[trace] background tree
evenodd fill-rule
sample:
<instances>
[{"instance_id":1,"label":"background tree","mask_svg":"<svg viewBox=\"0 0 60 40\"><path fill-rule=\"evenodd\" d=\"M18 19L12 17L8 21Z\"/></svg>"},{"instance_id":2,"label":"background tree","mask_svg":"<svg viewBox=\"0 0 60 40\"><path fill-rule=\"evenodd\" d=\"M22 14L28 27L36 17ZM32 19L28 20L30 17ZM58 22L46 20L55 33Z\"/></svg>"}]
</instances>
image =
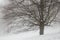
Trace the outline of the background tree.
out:
<instances>
[{"instance_id":1,"label":"background tree","mask_svg":"<svg viewBox=\"0 0 60 40\"><path fill-rule=\"evenodd\" d=\"M24 19L25 22L25 20L29 22L33 25L39 26L41 36L42 35L44 34L44 26L46 26L50 24L51 24L51 23L55 18L59 11L59 7L60 1L58 0L10 0L11 2L11 4L5 7L3 8L5 8L4 13L5 14L4 19L7 20L12 21L9 19L13 19L13 18L18 16L19 17L24 17L22 16L26 17L26 16L30 19Z\"/></svg>"}]
</instances>

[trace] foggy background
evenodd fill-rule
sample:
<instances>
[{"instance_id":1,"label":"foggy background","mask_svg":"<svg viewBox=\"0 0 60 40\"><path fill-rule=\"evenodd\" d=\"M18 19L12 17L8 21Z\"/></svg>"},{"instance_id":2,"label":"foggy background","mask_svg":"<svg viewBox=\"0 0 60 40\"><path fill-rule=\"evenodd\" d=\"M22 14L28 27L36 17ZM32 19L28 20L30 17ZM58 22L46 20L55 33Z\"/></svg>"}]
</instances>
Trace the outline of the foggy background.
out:
<instances>
[{"instance_id":1,"label":"foggy background","mask_svg":"<svg viewBox=\"0 0 60 40\"><path fill-rule=\"evenodd\" d=\"M6 25L5 21L2 19L4 15L3 13L2 15L2 11L4 8L3 7L9 4L9 1L7 0L0 0L0 34L4 33L3 29L4 30L7 30L5 29Z\"/></svg>"}]
</instances>

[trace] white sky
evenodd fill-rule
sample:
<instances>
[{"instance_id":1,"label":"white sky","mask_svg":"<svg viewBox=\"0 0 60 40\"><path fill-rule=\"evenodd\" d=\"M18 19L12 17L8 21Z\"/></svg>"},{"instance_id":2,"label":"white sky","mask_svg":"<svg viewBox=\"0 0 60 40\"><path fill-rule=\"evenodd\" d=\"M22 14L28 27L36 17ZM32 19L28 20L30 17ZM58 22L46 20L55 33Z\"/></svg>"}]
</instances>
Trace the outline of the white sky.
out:
<instances>
[{"instance_id":1,"label":"white sky","mask_svg":"<svg viewBox=\"0 0 60 40\"><path fill-rule=\"evenodd\" d=\"M1 12L2 7L7 5L9 3L8 0L0 0L0 18L3 16Z\"/></svg>"},{"instance_id":2,"label":"white sky","mask_svg":"<svg viewBox=\"0 0 60 40\"><path fill-rule=\"evenodd\" d=\"M8 0L0 0L0 7L3 6L7 5L9 3Z\"/></svg>"},{"instance_id":3,"label":"white sky","mask_svg":"<svg viewBox=\"0 0 60 40\"><path fill-rule=\"evenodd\" d=\"M1 12L1 11L5 5L6 6L8 3L9 5L9 0L0 0L0 18L3 16Z\"/></svg>"}]
</instances>

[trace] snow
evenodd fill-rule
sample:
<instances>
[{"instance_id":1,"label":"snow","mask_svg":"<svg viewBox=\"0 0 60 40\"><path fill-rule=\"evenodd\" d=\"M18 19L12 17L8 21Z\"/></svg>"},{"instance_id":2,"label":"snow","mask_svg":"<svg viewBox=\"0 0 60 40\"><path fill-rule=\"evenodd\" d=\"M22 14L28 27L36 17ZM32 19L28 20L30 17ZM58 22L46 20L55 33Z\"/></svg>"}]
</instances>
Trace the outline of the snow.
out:
<instances>
[{"instance_id":1,"label":"snow","mask_svg":"<svg viewBox=\"0 0 60 40\"><path fill-rule=\"evenodd\" d=\"M57 23L53 25L49 27L47 27L49 26L45 27L44 35L39 35L39 30L32 31L20 33L18 34L11 34L3 36L0 36L0 40L60 40L60 27L59 23Z\"/></svg>"}]
</instances>

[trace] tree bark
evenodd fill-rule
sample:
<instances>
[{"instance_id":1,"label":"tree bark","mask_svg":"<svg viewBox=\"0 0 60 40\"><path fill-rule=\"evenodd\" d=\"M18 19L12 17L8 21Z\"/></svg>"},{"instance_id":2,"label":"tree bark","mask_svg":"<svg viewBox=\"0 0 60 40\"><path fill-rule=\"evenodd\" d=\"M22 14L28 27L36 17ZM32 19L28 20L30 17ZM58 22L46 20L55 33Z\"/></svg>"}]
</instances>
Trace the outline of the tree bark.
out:
<instances>
[{"instance_id":1,"label":"tree bark","mask_svg":"<svg viewBox=\"0 0 60 40\"><path fill-rule=\"evenodd\" d=\"M44 33L44 22L41 22L40 25L40 35L43 35Z\"/></svg>"},{"instance_id":2,"label":"tree bark","mask_svg":"<svg viewBox=\"0 0 60 40\"><path fill-rule=\"evenodd\" d=\"M44 33L44 19L43 21L44 17L44 14L43 16L44 10L44 0L40 0L40 9L41 7L40 12L40 35L43 35Z\"/></svg>"}]
</instances>

